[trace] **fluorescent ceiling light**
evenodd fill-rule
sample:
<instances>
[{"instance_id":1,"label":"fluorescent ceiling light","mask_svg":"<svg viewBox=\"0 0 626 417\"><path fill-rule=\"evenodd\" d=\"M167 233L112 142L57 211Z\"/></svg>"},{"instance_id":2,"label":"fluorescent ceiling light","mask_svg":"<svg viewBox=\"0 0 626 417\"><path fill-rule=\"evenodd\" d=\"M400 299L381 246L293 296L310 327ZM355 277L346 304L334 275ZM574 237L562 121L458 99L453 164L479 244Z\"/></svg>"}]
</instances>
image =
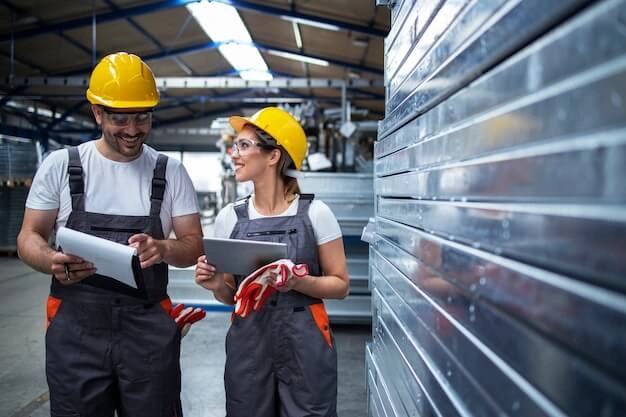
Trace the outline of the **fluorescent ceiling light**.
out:
<instances>
[{"instance_id":1,"label":"fluorescent ceiling light","mask_svg":"<svg viewBox=\"0 0 626 417\"><path fill-rule=\"evenodd\" d=\"M280 97L259 97L255 98L243 98L242 101L246 103L300 103L305 100L301 98L296 98L288 97L290 98Z\"/></svg>"},{"instance_id":2,"label":"fluorescent ceiling light","mask_svg":"<svg viewBox=\"0 0 626 417\"><path fill-rule=\"evenodd\" d=\"M328 66L329 62L324 60L295 54L286 52L271 50L266 51L273 55L288 59L295 60L303 62L317 65L322 66Z\"/></svg>"},{"instance_id":3,"label":"fluorescent ceiling light","mask_svg":"<svg viewBox=\"0 0 626 417\"><path fill-rule=\"evenodd\" d=\"M338 26L307 19L293 17L287 16L281 16L281 19L293 22L300 24L306 25L323 29L334 31L339 31L340 29Z\"/></svg>"},{"instance_id":4,"label":"fluorescent ceiling light","mask_svg":"<svg viewBox=\"0 0 626 417\"><path fill-rule=\"evenodd\" d=\"M273 78L272 74L266 71L250 70L245 70L239 72L240 77L245 80L250 81L271 81Z\"/></svg>"},{"instance_id":5,"label":"fluorescent ceiling light","mask_svg":"<svg viewBox=\"0 0 626 417\"><path fill-rule=\"evenodd\" d=\"M248 80L269 80L273 79L266 64L257 48L253 46L251 37L236 9L229 5L217 2L202 1L194 3L186 4L187 8L212 41L219 44L218 49L224 57L239 73L242 78Z\"/></svg>"},{"instance_id":6,"label":"fluorescent ceiling light","mask_svg":"<svg viewBox=\"0 0 626 417\"><path fill-rule=\"evenodd\" d=\"M297 47L300 49L302 48L302 41L300 31L297 23L296 22L292 22L292 25L295 39Z\"/></svg>"}]
</instances>

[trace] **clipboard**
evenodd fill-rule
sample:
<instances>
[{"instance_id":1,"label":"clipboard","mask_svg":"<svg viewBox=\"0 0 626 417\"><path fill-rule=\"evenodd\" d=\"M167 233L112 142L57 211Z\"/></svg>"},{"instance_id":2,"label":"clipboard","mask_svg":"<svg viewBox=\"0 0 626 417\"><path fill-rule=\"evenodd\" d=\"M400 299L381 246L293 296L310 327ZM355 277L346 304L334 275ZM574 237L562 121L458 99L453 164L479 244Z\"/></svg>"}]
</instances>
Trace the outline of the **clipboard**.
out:
<instances>
[{"instance_id":1,"label":"clipboard","mask_svg":"<svg viewBox=\"0 0 626 417\"><path fill-rule=\"evenodd\" d=\"M129 289L138 290L142 294L145 290L142 269L134 248L61 226L57 232L56 241L58 248L65 253L78 256L89 262L93 263L97 270L96 274L85 279L84 283L115 290L120 287Z\"/></svg>"},{"instance_id":2,"label":"clipboard","mask_svg":"<svg viewBox=\"0 0 626 417\"><path fill-rule=\"evenodd\" d=\"M234 274L235 275L247 275L264 265L287 257L287 245L283 243L257 241L234 239L210 238L203 238L203 245L207 262L215 266L218 272Z\"/></svg>"}]
</instances>

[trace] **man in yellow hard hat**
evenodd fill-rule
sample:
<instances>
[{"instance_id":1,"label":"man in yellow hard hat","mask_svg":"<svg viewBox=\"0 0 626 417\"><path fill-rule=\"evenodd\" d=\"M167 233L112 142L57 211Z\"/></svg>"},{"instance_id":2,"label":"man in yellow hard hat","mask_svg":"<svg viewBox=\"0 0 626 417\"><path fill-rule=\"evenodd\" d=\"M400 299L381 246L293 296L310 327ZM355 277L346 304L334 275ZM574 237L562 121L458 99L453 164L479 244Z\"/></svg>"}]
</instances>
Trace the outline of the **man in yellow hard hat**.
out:
<instances>
[{"instance_id":1,"label":"man in yellow hard hat","mask_svg":"<svg viewBox=\"0 0 626 417\"><path fill-rule=\"evenodd\" d=\"M52 275L51 289L47 304L46 367L52 416L114 416L127 417L180 416L180 330L170 314L172 307L167 292L168 264L180 267L191 266L202 252L202 234L195 191L186 170L178 161L168 158L145 144L151 130L153 108L159 103L159 96L152 71L138 56L121 52L106 56L93 70L86 96L102 133L99 139L51 153L38 169L28 196L22 229L18 237L19 256L36 270ZM50 236L62 226L135 248L142 272L141 282L135 288L98 273L90 259L84 259L52 249L48 243ZM177 238L168 239L172 230Z\"/></svg>"}]
</instances>

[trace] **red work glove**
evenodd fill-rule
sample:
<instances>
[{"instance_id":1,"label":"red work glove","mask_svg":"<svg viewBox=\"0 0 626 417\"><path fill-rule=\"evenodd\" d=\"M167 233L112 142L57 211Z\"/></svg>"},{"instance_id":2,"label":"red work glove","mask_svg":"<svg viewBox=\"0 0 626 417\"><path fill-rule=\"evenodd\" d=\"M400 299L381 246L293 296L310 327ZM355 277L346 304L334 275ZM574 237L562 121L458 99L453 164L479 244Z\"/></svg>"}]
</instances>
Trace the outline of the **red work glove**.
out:
<instances>
[{"instance_id":1,"label":"red work glove","mask_svg":"<svg viewBox=\"0 0 626 417\"><path fill-rule=\"evenodd\" d=\"M196 308L190 307L185 308L184 304L177 304L170 312L170 317L172 317L181 331L181 338L185 336L188 332L192 324L204 318L206 314L204 310L200 308Z\"/></svg>"},{"instance_id":2,"label":"red work glove","mask_svg":"<svg viewBox=\"0 0 626 417\"><path fill-rule=\"evenodd\" d=\"M309 273L307 264L300 264L296 265L291 261L287 259L281 259L258 269L246 277L240 285L235 295L234 299L236 303L235 308L235 313L243 318L253 311L259 311L267 300L276 290L267 283L272 273L276 275L276 287L284 286L288 280L305 276Z\"/></svg>"}]
</instances>

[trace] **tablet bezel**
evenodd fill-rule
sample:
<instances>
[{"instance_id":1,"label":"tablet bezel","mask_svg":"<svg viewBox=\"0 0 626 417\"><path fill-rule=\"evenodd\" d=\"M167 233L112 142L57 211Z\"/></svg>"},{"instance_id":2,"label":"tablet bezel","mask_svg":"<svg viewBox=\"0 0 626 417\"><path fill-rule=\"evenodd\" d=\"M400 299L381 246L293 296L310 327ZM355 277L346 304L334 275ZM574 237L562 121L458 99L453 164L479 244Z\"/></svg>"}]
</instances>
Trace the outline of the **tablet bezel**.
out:
<instances>
[{"instance_id":1,"label":"tablet bezel","mask_svg":"<svg viewBox=\"0 0 626 417\"><path fill-rule=\"evenodd\" d=\"M218 273L227 273L237 275L247 275L253 272L260 267L277 260L287 258L287 245L283 243L235 239L211 238L204 237L203 240L203 247L207 262L215 266Z\"/></svg>"}]
</instances>

